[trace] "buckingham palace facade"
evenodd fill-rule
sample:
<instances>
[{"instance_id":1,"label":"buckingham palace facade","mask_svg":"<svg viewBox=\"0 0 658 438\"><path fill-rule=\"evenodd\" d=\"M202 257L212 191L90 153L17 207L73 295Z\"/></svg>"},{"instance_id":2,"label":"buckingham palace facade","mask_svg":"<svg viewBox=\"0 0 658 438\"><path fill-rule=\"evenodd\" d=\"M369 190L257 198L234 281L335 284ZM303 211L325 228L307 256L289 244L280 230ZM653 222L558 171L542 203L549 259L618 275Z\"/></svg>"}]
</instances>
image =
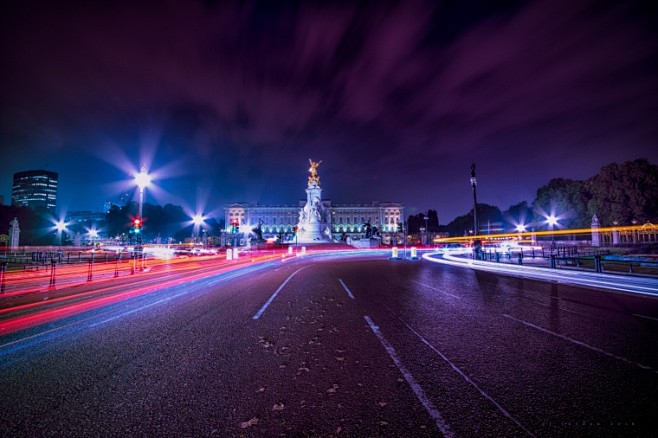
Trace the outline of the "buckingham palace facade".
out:
<instances>
[{"instance_id":1,"label":"buckingham palace facade","mask_svg":"<svg viewBox=\"0 0 658 438\"><path fill-rule=\"evenodd\" d=\"M402 204L394 202L373 202L366 204L332 204L331 200L322 200L323 207L330 213L328 226L333 239L337 241L344 240L348 237L354 239L366 237L369 228L373 237L381 237L383 243L390 243L392 237L398 231L398 226L404 219L404 208ZM300 201L299 205L262 205L255 203L235 203L227 204L224 208L226 228L227 232L238 233L247 236L260 226L263 239L278 237L289 241L293 235L298 224L300 208L304 207L305 201Z\"/></svg>"}]
</instances>

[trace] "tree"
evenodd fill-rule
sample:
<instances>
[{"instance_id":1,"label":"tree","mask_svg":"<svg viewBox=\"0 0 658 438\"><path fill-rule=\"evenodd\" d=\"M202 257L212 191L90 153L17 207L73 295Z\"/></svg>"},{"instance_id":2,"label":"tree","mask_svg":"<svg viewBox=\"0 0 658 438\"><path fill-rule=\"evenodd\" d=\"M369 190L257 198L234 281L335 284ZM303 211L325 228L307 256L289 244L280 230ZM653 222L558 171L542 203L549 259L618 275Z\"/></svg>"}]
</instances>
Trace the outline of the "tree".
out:
<instances>
[{"instance_id":1,"label":"tree","mask_svg":"<svg viewBox=\"0 0 658 438\"><path fill-rule=\"evenodd\" d=\"M428 227L430 231L434 232L438 231L439 225L439 221L438 214L436 210L432 210L430 209L427 214L428 220Z\"/></svg>"},{"instance_id":2,"label":"tree","mask_svg":"<svg viewBox=\"0 0 658 438\"><path fill-rule=\"evenodd\" d=\"M534 223L534 216L532 208L528 205L527 201L523 201L516 204L510 206L507 210L503 212L503 216L504 220L512 230L515 230L518 225L526 225Z\"/></svg>"},{"instance_id":3,"label":"tree","mask_svg":"<svg viewBox=\"0 0 658 438\"><path fill-rule=\"evenodd\" d=\"M550 215L554 215L559 218L559 225L566 228L581 228L588 227L592 221L588 214L587 209L589 198L584 182L582 181L560 178L551 179L548 184L538 189L536 197L533 203L533 207L535 218L539 221Z\"/></svg>"},{"instance_id":4,"label":"tree","mask_svg":"<svg viewBox=\"0 0 658 438\"><path fill-rule=\"evenodd\" d=\"M478 211L479 233L496 232L502 225L502 214L499 208L495 206L487 204L481 204L477 204ZM456 236L471 234L473 231L473 209L465 215L457 217L443 228L451 235Z\"/></svg>"},{"instance_id":5,"label":"tree","mask_svg":"<svg viewBox=\"0 0 658 438\"><path fill-rule=\"evenodd\" d=\"M602 224L610 226L615 222L622 224L630 224L634 219L641 223L655 219L658 215L658 166L652 165L645 158L618 164L614 163L602 167L599 173L585 182L587 188L591 195L587 207L590 217L596 214Z\"/></svg>"}]
</instances>

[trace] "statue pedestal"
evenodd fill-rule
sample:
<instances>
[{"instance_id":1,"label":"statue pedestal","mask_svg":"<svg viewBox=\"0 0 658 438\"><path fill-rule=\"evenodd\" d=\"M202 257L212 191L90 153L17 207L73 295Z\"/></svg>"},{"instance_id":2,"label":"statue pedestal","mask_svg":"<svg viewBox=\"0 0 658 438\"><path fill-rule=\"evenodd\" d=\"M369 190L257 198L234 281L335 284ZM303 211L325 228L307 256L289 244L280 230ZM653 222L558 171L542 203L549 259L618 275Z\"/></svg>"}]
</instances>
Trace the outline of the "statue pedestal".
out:
<instances>
[{"instance_id":1,"label":"statue pedestal","mask_svg":"<svg viewBox=\"0 0 658 438\"><path fill-rule=\"evenodd\" d=\"M327 234L326 230L330 230L330 225L328 222L328 212L321 201L322 190L317 183L309 180L309 184L306 190L307 196L307 201L305 206L300 210L299 217L297 242L302 243L326 243L331 242L330 233Z\"/></svg>"}]
</instances>

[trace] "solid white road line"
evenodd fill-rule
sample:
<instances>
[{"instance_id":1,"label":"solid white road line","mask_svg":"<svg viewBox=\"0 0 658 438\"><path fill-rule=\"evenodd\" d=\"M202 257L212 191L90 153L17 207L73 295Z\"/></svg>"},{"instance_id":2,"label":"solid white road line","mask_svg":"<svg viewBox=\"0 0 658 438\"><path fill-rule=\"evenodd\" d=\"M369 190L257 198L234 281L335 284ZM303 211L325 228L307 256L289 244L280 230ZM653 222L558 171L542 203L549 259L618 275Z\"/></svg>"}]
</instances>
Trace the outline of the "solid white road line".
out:
<instances>
[{"instance_id":1,"label":"solid white road line","mask_svg":"<svg viewBox=\"0 0 658 438\"><path fill-rule=\"evenodd\" d=\"M446 295L450 296L454 298L460 299L463 297L458 296L437 288L420 282L415 280L412 280L412 282L416 283L422 286L439 292Z\"/></svg>"},{"instance_id":2,"label":"solid white road line","mask_svg":"<svg viewBox=\"0 0 658 438\"><path fill-rule=\"evenodd\" d=\"M648 366L614 354L601 349L563 335L556 333L544 328L523 320L518 319L506 314L503 314L504 317L523 324L527 326L575 344L589 349L626 363L637 366L640 368L658 373L658 371Z\"/></svg>"},{"instance_id":3,"label":"solid white road line","mask_svg":"<svg viewBox=\"0 0 658 438\"><path fill-rule=\"evenodd\" d=\"M531 436L536 436L527 429L517 420L503 407L484 391L459 368L454 364L432 344L406 322L396 315L400 321L424 343L442 358L447 363L451 366L451 368L461 375L463 379L474 387L482 396L488 400L505 416L514 422L521 429Z\"/></svg>"}]
</instances>

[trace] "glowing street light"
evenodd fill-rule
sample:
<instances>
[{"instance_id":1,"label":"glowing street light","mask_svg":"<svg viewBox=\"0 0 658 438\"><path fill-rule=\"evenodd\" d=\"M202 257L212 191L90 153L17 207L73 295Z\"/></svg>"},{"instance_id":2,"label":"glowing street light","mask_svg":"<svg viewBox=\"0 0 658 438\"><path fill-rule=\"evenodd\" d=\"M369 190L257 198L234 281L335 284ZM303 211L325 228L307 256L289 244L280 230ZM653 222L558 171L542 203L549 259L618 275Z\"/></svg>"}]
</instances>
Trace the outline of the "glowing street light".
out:
<instances>
[{"instance_id":1,"label":"glowing street light","mask_svg":"<svg viewBox=\"0 0 658 438\"><path fill-rule=\"evenodd\" d=\"M523 224L520 224L516 225L516 231L520 233L522 233L526 231L526 226Z\"/></svg>"},{"instance_id":2,"label":"glowing street light","mask_svg":"<svg viewBox=\"0 0 658 438\"><path fill-rule=\"evenodd\" d=\"M55 223L55 228L57 232L59 242L59 246L61 246L62 242L62 232L66 230L67 226L66 222L62 219L61 219L56 222Z\"/></svg>"},{"instance_id":3,"label":"glowing street light","mask_svg":"<svg viewBox=\"0 0 658 438\"><path fill-rule=\"evenodd\" d=\"M89 231L89 235L93 244L93 239L98 237L98 231L95 229L90 229Z\"/></svg>"},{"instance_id":4,"label":"glowing street light","mask_svg":"<svg viewBox=\"0 0 658 438\"><path fill-rule=\"evenodd\" d=\"M548 216L547 215L546 220L547 223L551 228L558 224L558 218L553 214L552 214Z\"/></svg>"},{"instance_id":5,"label":"glowing street light","mask_svg":"<svg viewBox=\"0 0 658 438\"><path fill-rule=\"evenodd\" d=\"M135 175L134 180L139 189L139 205L138 218L142 218L143 205L144 199L144 192L145 188L149 186L151 182L151 178L146 171L145 167L142 166L139 173Z\"/></svg>"},{"instance_id":6,"label":"glowing street light","mask_svg":"<svg viewBox=\"0 0 658 438\"><path fill-rule=\"evenodd\" d=\"M205 219L207 218L203 215L198 213L191 217L191 218L193 226L192 236L194 239L195 244L197 239L200 227L205 224Z\"/></svg>"},{"instance_id":7,"label":"glowing street light","mask_svg":"<svg viewBox=\"0 0 658 438\"><path fill-rule=\"evenodd\" d=\"M56 222L55 227L58 232L61 232L65 230L66 228L66 223L62 220L60 218L60 220Z\"/></svg>"},{"instance_id":8,"label":"glowing street light","mask_svg":"<svg viewBox=\"0 0 658 438\"><path fill-rule=\"evenodd\" d=\"M553 231L555 226L558 225L558 217L553 213L552 213L548 216L546 216L546 222L550 228L551 232L551 242L552 242L551 246L555 246L554 239L555 241Z\"/></svg>"}]
</instances>

